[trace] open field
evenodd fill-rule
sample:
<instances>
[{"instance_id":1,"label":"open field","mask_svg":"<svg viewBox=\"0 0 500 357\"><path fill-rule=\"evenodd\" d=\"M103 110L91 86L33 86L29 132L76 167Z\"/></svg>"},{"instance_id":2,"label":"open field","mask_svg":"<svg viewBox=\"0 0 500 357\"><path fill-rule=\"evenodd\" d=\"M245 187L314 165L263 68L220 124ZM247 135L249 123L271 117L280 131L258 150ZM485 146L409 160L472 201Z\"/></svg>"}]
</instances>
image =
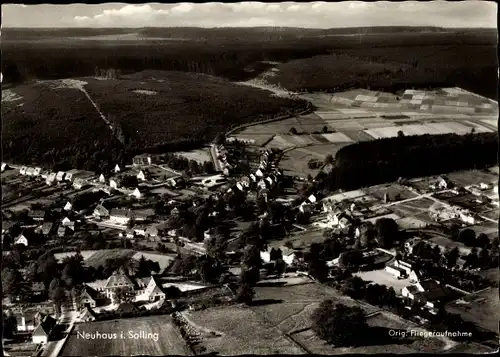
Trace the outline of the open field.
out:
<instances>
[{"instance_id":1,"label":"open field","mask_svg":"<svg viewBox=\"0 0 500 357\"><path fill-rule=\"evenodd\" d=\"M185 157L190 160L194 160L200 163L204 163L206 161L211 161L212 159L210 154L209 149L196 149L198 150L194 150L186 152L177 152L178 155Z\"/></svg>"},{"instance_id":2,"label":"open field","mask_svg":"<svg viewBox=\"0 0 500 357\"><path fill-rule=\"evenodd\" d=\"M470 171L453 172L446 176L453 182L461 186L478 185L479 183L498 184L498 176L490 172L475 170Z\"/></svg>"},{"instance_id":3,"label":"open field","mask_svg":"<svg viewBox=\"0 0 500 357\"><path fill-rule=\"evenodd\" d=\"M418 216L418 218L427 222L430 222L429 213L429 208L437 203L431 199L427 198L420 198L418 199L401 203L396 203L390 206L390 209L402 217L414 216Z\"/></svg>"},{"instance_id":4,"label":"open field","mask_svg":"<svg viewBox=\"0 0 500 357\"><path fill-rule=\"evenodd\" d=\"M229 307L220 307L190 312L187 316L198 328L204 332L212 331L222 336L219 337L212 337L208 334L203 340L202 344L207 348L207 353L217 352L221 355L234 355L251 354L255 355L276 354L301 354L305 353L298 346L288 339L275 327L269 324L250 308L237 306L231 306Z\"/></svg>"},{"instance_id":5,"label":"open field","mask_svg":"<svg viewBox=\"0 0 500 357\"><path fill-rule=\"evenodd\" d=\"M160 267L160 272L167 268L172 260L175 259L171 256L161 254L157 254L148 252L138 252L131 256L135 259L139 260L143 256L147 259L154 261L159 263Z\"/></svg>"},{"instance_id":6,"label":"open field","mask_svg":"<svg viewBox=\"0 0 500 357\"><path fill-rule=\"evenodd\" d=\"M85 261L86 265L96 268L101 265L104 265L105 259L114 259L131 257L136 253L132 250L128 249L108 249L104 250L98 250L87 259Z\"/></svg>"},{"instance_id":7,"label":"open field","mask_svg":"<svg viewBox=\"0 0 500 357\"><path fill-rule=\"evenodd\" d=\"M454 301L446 305L446 310L450 312L460 314L466 321L470 321L476 323L480 327L498 334L500 317L500 312L499 289L498 288L489 288L478 293L469 295L459 300Z\"/></svg>"},{"instance_id":8,"label":"open field","mask_svg":"<svg viewBox=\"0 0 500 357\"><path fill-rule=\"evenodd\" d=\"M387 194L388 202L413 198L418 196L407 188L401 185L395 184L391 184L389 185L383 185L373 186L365 190L368 194L380 200L384 199L385 194Z\"/></svg>"},{"instance_id":9,"label":"open field","mask_svg":"<svg viewBox=\"0 0 500 357\"><path fill-rule=\"evenodd\" d=\"M401 290L405 287L410 285L409 279L403 279L399 280L393 275L383 269L368 271L363 271L354 273L354 275L358 276L364 280L370 282L376 283L381 285L385 285L388 287L393 287L397 295L401 295Z\"/></svg>"},{"instance_id":10,"label":"open field","mask_svg":"<svg viewBox=\"0 0 500 357\"><path fill-rule=\"evenodd\" d=\"M149 317L86 323L77 325L66 343L61 355L64 356L123 356L146 355L154 356L175 355L191 355L190 351L168 316L149 316ZM117 334L117 338L87 339L78 336L78 332L83 333ZM132 334L141 333L148 337L135 339L129 337L129 330ZM158 334L157 340L150 336L154 334ZM123 331L123 339L120 337Z\"/></svg>"}]
</instances>

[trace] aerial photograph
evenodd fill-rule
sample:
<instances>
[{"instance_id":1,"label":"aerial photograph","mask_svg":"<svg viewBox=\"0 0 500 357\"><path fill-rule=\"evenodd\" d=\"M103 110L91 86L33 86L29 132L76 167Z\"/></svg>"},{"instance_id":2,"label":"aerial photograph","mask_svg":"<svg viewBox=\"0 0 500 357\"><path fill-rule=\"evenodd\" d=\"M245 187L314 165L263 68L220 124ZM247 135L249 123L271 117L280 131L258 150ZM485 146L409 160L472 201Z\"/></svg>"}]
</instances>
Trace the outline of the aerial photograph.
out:
<instances>
[{"instance_id":1,"label":"aerial photograph","mask_svg":"<svg viewBox=\"0 0 500 357\"><path fill-rule=\"evenodd\" d=\"M498 6L494 1L329 2L251 2L51 4L1 4L1 133L2 355L15 357L312 355L456 353L487 354L498 352L500 319L499 274Z\"/></svg>"}]
</instances>

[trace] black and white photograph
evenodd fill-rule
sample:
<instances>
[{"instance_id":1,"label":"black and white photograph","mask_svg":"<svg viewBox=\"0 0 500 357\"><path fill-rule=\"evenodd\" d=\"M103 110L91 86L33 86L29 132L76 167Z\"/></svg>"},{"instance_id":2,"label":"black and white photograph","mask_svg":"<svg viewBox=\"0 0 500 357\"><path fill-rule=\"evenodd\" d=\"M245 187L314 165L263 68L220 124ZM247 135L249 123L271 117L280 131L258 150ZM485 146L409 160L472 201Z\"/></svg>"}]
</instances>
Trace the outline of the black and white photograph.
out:
<instances>
[{"instance_id":1,"label":"black and white photograph","mask_svg":"<svg viewBox=\"0 0 500 357\"><path fill-rule=\"evenodd\" d=\"M1 133L2 355L11 357L315 355L362 354L490 354L499 351L500 300L499 295L498 30L496 1L209 2L29 4L1 4Z\"/></svg>"}]
</instances>

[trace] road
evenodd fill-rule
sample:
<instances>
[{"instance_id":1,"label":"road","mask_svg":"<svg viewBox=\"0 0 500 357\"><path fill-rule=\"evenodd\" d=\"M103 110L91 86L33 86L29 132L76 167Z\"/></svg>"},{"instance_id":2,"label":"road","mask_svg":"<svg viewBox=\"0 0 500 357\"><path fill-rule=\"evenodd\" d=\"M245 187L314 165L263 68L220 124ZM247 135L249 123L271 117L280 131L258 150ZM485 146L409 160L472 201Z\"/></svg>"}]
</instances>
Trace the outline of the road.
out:
<instances>
[{"instance_id":1,"label":"road","mask_svg":"<svg viewBox=\"0 0 500 357\"><path fill-rule=\"evenodd\" d=\"M59 319L57 324L64 325L68 325L68 327L65 331L64 337L61 339L53 341L49 341L44 347L41 356L44 357L57 357L61 351L74 326L75 323L78 316L78 312L74 311L65 311Z\"/></svg>"},{"instance_id":2,"label":"road","mask_svg":"<svg viewBox=\"0 0 500 357\"><path fill-rule=\"evenodd\" d=\"M222 171L221 165L219 159L218 160L218 155L217 148L215 144L211 144L210 147L210 151L212 158L212 160L214 164L214 168L216 172L218 172Z\"/></svg>"}]
</instances>

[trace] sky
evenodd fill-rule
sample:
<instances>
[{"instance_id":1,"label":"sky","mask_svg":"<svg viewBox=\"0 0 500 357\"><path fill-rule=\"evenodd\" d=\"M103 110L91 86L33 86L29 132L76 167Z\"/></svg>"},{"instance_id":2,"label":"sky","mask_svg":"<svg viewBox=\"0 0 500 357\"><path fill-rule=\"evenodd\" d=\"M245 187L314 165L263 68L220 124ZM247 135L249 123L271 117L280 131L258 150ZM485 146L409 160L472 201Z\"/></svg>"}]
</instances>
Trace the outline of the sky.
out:
<instances>
[{"instance_id":1,"label":"sky","mask_svg":"<svg viewBox=\"0 0 500 357\"><path fill-rule=\"evenodd\" d=\"M421 2L412 1L396 2L370 2L347 1L331 3L321 2L297 3L292 2L266 3L252 2L230 3L178 3L167 4L151 3L139 4L109 3L93 5L80 4L62 5L18 5L10 4L2 5L2 27L144 27L246 27L271 26L317 28L327 28L369 26L427 26L450 27L480 27L497 28L497 3L487 1L469 1L451 2L443 1Z\"/></svg>"}]
</instances>

